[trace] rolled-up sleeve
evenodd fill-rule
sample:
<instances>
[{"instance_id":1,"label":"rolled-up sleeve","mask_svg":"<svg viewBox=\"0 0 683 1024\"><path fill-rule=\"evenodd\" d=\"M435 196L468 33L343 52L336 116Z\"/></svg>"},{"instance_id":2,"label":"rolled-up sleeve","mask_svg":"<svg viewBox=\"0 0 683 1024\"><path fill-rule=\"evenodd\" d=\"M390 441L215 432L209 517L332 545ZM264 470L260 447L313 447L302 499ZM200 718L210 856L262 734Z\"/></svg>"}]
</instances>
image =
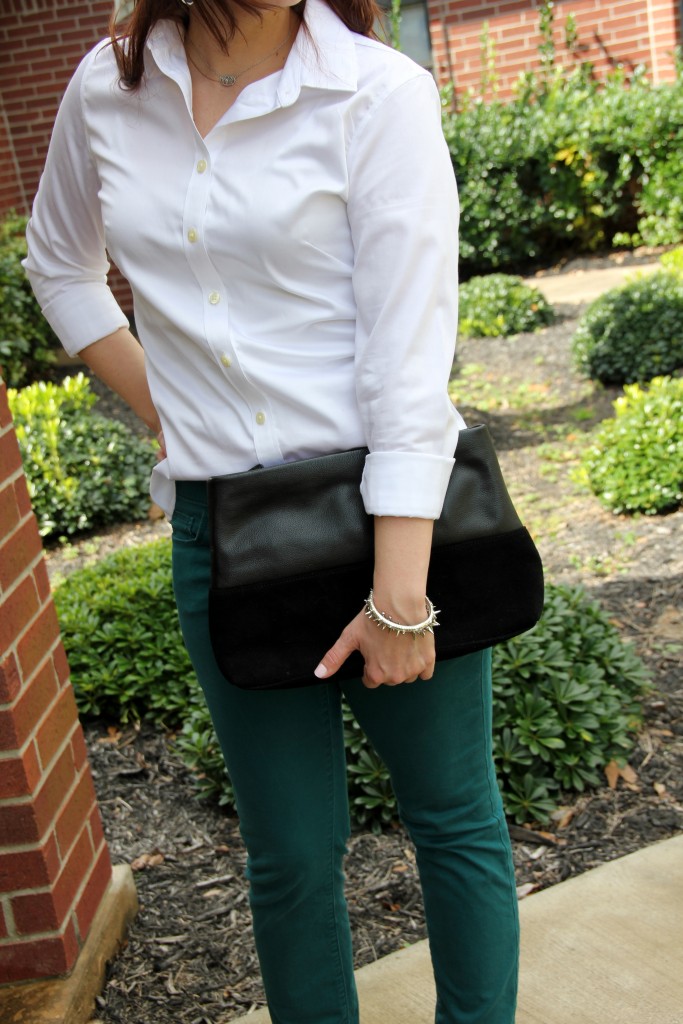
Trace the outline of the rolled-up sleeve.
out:
<instances>
[{"instance_id":1,"label":"rolled-up sleeve","mask_svg":"<svg viewBox=\"0 0 683 1024\"><path fill-rule=\"evenodd\" d=\"M43 173L27 231L28 253L24 266L43 313L69 354L74 355L87 346L122 327L128 327L128 321L107 284L109 265L105 248L104 233L99 197L99 176L90 152L81 99L84 78L89 62L96 57L96 52L86 57L71 80L59 109Z\"/></svg>"},{"instance_id":2,"label":"rolled-up sleeve","mask_svg":"<svg viewBox=\"0 0 683 1024\"><path fill-rule=\"evenodd\" d=\"M439 94L430 75L420 73L391 92L358 128L349 148L349 215L355 254L353 282L357 306L356 361L356 392L370 452L366 462L361 491L367 511L372 514L439 518L450 475L458 431L464 424L449 399L447 385L453 361L457 328L458 195L452 166L441 129Z\"/></svg>"}]
</instances>

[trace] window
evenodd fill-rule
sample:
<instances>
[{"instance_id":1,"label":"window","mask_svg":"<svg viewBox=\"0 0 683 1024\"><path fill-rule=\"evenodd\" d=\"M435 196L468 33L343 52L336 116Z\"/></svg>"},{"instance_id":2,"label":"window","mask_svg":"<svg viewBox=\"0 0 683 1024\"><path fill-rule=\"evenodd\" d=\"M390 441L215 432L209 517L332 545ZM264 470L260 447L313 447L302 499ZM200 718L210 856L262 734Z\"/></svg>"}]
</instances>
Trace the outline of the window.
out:
<instances>
[{"instance_id":1,"label":"window","mask_svg":"<svg viewBox=\"0 0 683 1024\"><path fill-rule=\"evenodd\" d=\"M433 62L426 0L402 0L400 7L400 50L424 67L431 70L433 66ZM382 27L378 29L378 34L387 40L391 39L389 12L391 8L391 0L380 0L381 5L387 12Z\"/></svg>"}]
</instances>

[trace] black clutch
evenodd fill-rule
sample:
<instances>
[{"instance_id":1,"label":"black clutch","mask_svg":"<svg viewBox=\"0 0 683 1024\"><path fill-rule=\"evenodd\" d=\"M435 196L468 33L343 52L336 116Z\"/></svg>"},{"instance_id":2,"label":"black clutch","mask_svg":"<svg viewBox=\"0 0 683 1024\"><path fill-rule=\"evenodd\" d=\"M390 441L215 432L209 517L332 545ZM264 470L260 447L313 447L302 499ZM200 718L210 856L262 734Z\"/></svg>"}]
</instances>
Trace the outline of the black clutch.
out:
<instances>
[{"instance_id":1,"label":"black clutch","mask_svg":"<svg viewBox=\"0 0 683 1024\"><path fill-rule=\"evenodd\" d=\"M211 642L220 669L230 683L245 689L267 690L320 684L313 672L321 658L360 609L373 581L373 518L365 512L359 489L367 450L356 450L210 479L208 489L213 578L209 600ZM538 620L543 608L543 572L540 557L508 494L488 429L481 425L460 431L455 462L440 520L435 523L427 592L441 614L435 631L437 659L451 658L485 648L530 629ZM363 670L362 656L356 651L332 678L360 677Z\"/></svg>"}]
</instances>

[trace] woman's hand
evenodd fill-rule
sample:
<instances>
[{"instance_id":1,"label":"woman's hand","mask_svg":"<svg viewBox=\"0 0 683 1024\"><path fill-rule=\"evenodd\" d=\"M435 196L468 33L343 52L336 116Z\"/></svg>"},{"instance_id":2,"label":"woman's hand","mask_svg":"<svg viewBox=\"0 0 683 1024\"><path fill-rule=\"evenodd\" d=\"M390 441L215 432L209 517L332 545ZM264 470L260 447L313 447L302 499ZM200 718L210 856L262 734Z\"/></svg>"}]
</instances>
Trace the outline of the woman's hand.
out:
<instances>
[{"instance_id":1,"label":"woman's hand","mask_svg":"<svg viewBox=\"0 0 683 1024\"><path fill-rule=\"evenodd\" d=\"M165 441L164 437L163 430L159 430L156 435L156 439L159 446L159 448L156 453L156 458L158 462L163 461L167 456Z\"/></svg>"},{"instance_id":2,"label":"woman's hand","mask_svg":"<svg viewBox=\"0 0 683 1024\"><path fill-rule=\"evenodd\" d=\"M314 673L320 678L328 678L337 671L353 651L358 650L362 654L365 664L362 680L367 688L376 688L382 685L396 685L406 682L414 682L417 678L430 679L434 671L434 636L429 633L423 637L397 634L388 630L384 630L368 618L363 609L348 625L332 648L325 655Z\"/></svg>"},{"instance_id":3,"label":"woman's hand","mask_svg":"<svg viewBox=\"0 0 683 1024\"><path fill-rule=\"evenodd\" d=\"M406 517L375 517L375 565L373 591L375 607L398 624L414 625L425 620L425 590L433 526L432 521ZM365 661L363 683L369 688L431 678L434 670L434 637L431 632L422 637L398 634L370 620L363 609L346 627L337 641L325 655L314 673L320 678L327 678L335 673L354 650L360 651Z\"/></svg>"}]
</instances>

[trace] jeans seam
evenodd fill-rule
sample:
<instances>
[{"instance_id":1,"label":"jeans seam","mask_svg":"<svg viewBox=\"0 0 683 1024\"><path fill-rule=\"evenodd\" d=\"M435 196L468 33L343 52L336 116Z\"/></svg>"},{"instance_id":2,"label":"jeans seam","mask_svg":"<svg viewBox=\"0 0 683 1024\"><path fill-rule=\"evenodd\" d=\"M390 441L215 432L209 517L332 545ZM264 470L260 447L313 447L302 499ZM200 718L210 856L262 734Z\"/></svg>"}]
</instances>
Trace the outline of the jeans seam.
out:
<instances>
[{"instance_id":1,"label":"jeans seam","mask_svg":"<svg viewBox=\"0 0 683 1024\"><path fill-rule=\"evenodd\" d=\"M330 831L328 839L328 849L329 853L328 866L329 877L328 898L330 902L328 910L337 956L337 969L341 998L344 1008L346 1024L353 1024L351 1017L351 1008L348 995L348 980L345 976L343 961L343 955L340 945L340 924L337 914L335 898L335 839L337 806L335 784L335 774L334 739L332 727L332 718L330 705L332 697L333 684L322 685L325 692L324 705L326 724L328 736L328 783L330 791Z\"/></svg>"},{"instance_id":2,"label":"jeans seam","mask_svg":"<svg viewBox=\"0 0 683 1024\"><path fill-rule=\"evenodd\" d=\"M501 805L501 813L496 812L493 787L498 786L493 759L493 737L490 722L485 712L484 687L486 681L484 677L484 653L482 653L479 664L480 682L480 710L484 727L483 733L486 738L486 747L485 751L487 776L489 781L488 789L492 815L495 821L501 847L507 847L508 841L503 829L507 830L504 813ZM515 876L511 857L508 857L507 868L510 910L513 918L517 949L519 949L520 934ZM514 992L516 998L518 986L518 976L516 974ZM492 658L492 650L488 656Z\"/></svg>"}]
</instances>

